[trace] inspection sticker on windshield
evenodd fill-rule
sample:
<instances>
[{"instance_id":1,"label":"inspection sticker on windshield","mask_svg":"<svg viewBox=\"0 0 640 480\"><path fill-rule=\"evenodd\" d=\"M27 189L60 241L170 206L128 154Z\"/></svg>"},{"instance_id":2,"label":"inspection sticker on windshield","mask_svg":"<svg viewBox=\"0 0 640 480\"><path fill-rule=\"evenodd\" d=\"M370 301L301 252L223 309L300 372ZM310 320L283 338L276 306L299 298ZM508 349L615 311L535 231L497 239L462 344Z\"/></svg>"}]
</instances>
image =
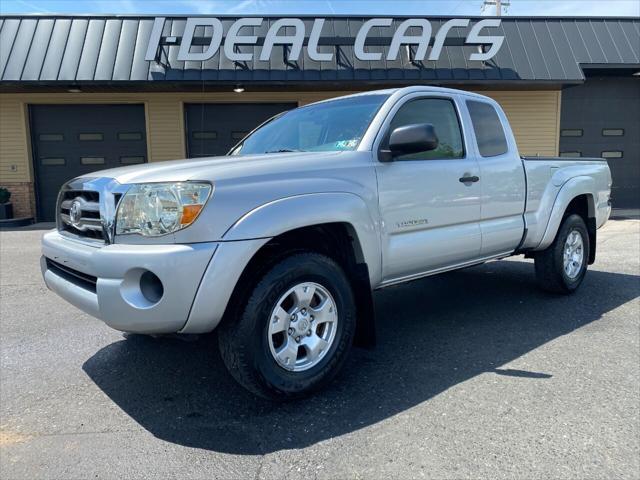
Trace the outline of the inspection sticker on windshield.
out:
<instances>
[{"instance_id":1,"label":"inspection sticker on windshield","mask_svg":"<svg viewBox=\"0 0 640 480\"><path fill-rule=\"evenodd\" d=\"M358 142L358 139L352 139L348 140L344 140L338 141L335 144L336 148L343 149L352 149L356 147Z\"/></svg>"}]
</instances>

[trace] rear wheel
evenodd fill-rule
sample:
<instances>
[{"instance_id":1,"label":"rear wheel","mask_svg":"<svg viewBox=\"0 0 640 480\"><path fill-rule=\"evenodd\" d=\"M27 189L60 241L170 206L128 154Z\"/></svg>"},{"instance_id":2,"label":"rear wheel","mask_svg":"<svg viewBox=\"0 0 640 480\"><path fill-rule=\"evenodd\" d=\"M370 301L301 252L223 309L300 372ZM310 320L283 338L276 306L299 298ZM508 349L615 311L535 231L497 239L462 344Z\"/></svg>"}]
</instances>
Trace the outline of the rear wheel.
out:
<instances>
[{"instance_id":1,"label":"rear wheel","mask_svg":"<svg viewBox=\"0 0 640 480\"><path fill-rule=\"evenodd\" d=\"M219 344L223 360L233 377L243 386L257 395L268 398L287 399L303 396L324 386L336 375L346 359L355 331L355 302L347 276L336 262L326 256L314 253L299 253L284 259L268 271L249 295L245 305L219 331Z\"/></svg>"},{"instance_id":2,"label":"rear wheel","mask_svg":"<svg viewBox=\"0 0 640 480\"><path fill-rule=\"evenodd\" d=\"M565 218L554 241L547 249L536 254L535 259L536 276L540 287L545 290L552 292L565 294L572 293L580 286L586 273L590 248L588 232L584 220L579 215L573 214Z\"/></svg>"}]
</instances>

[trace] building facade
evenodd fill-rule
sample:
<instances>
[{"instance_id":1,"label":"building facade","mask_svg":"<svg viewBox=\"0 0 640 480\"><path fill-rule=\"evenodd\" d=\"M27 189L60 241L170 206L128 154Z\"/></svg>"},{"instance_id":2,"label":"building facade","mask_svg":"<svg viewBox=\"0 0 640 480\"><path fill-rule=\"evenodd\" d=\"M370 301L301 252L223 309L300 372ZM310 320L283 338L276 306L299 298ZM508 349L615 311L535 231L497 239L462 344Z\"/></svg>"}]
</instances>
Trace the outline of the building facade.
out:
<instances>
[{"instance_id":1,"label":"building facade","mask_svg":"<svg viewBox=\"0 0 640 480\"><path fill-rule=\"evenodd\" d=\"M226 17L123 17L0 16L0 185L11 190L16 216L33 217L40 222L53 220L56 194L61 185L74 176L116 166L224 154L250 130L278 112L315 101L357 91L416 84L438 85L477 91L498 100L511 120L521 154L537 156L576 155L608 158L614 179L613 200L615 207L640 207L640 20L628 18L513 18Z\"/></svg>"}]
</instances>

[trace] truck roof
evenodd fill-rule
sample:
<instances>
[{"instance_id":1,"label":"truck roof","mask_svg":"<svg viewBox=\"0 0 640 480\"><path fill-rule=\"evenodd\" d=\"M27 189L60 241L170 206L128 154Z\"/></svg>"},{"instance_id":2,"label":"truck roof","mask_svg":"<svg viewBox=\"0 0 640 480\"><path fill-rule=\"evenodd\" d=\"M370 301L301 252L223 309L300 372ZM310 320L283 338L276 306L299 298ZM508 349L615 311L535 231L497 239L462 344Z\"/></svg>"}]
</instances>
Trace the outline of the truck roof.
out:
<instances>
[{"instance_id":1,"label":"truck roof","mask_svg":"<svg viewBox=\"0 0 640 480\"><path fill-rule=\"evenodd\" d=\"M417 92L421 92L444 93L469 96L487 100L491 100L490 98L483 95L472 92L456 89L433 86L425 85L416 85L399 88L384 89L361 92L323 100L308 105L310 105L332 101L334 100L361 96L370 95L387 95L402 94L399 96L403 96L406 94Z\"/></svg>"}]
</instances>

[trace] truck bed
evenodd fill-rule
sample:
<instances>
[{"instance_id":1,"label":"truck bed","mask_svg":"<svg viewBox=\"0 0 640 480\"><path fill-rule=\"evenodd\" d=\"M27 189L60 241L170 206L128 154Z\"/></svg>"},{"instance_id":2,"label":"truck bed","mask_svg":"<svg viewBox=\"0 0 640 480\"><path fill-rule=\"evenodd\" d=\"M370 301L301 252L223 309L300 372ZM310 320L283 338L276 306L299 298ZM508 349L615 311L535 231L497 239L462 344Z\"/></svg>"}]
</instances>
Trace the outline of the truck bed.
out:
<instances>
[{"instance_id":1,"label":"truck bed","mask_svg":"<svg viewBox=\"0 0 640 480\"><path fill-rule=\"evenodd\" d=\"M570 185L580 184L584 185L583 191L591 192L590 207L591 213L595 216L597 229L606 222L610 213L610 199L611 177L607 161L601 158L567 157L532 157L522 156L522 161L527 183L527 192L524 219L527 230L526 238L523 244L523 248L537 248L544 246L543 239L550 224L559 220L552 217L556 214L552 209L563 189L567 190Z\"/></svg>"},{"instance_id":2,"label":"truck bed","mask_svg":"<svg viewBox=\"0 0 640 480\"><path fill-rule=\"evenodd\" d=\"M588 162L606 162L606 160L602 158L598 157L564 157L542 156L521 156L522 161L534 161L557 162L575 162L573 163L581 162L579 163Z\"/></svg>"}]
</instances>

